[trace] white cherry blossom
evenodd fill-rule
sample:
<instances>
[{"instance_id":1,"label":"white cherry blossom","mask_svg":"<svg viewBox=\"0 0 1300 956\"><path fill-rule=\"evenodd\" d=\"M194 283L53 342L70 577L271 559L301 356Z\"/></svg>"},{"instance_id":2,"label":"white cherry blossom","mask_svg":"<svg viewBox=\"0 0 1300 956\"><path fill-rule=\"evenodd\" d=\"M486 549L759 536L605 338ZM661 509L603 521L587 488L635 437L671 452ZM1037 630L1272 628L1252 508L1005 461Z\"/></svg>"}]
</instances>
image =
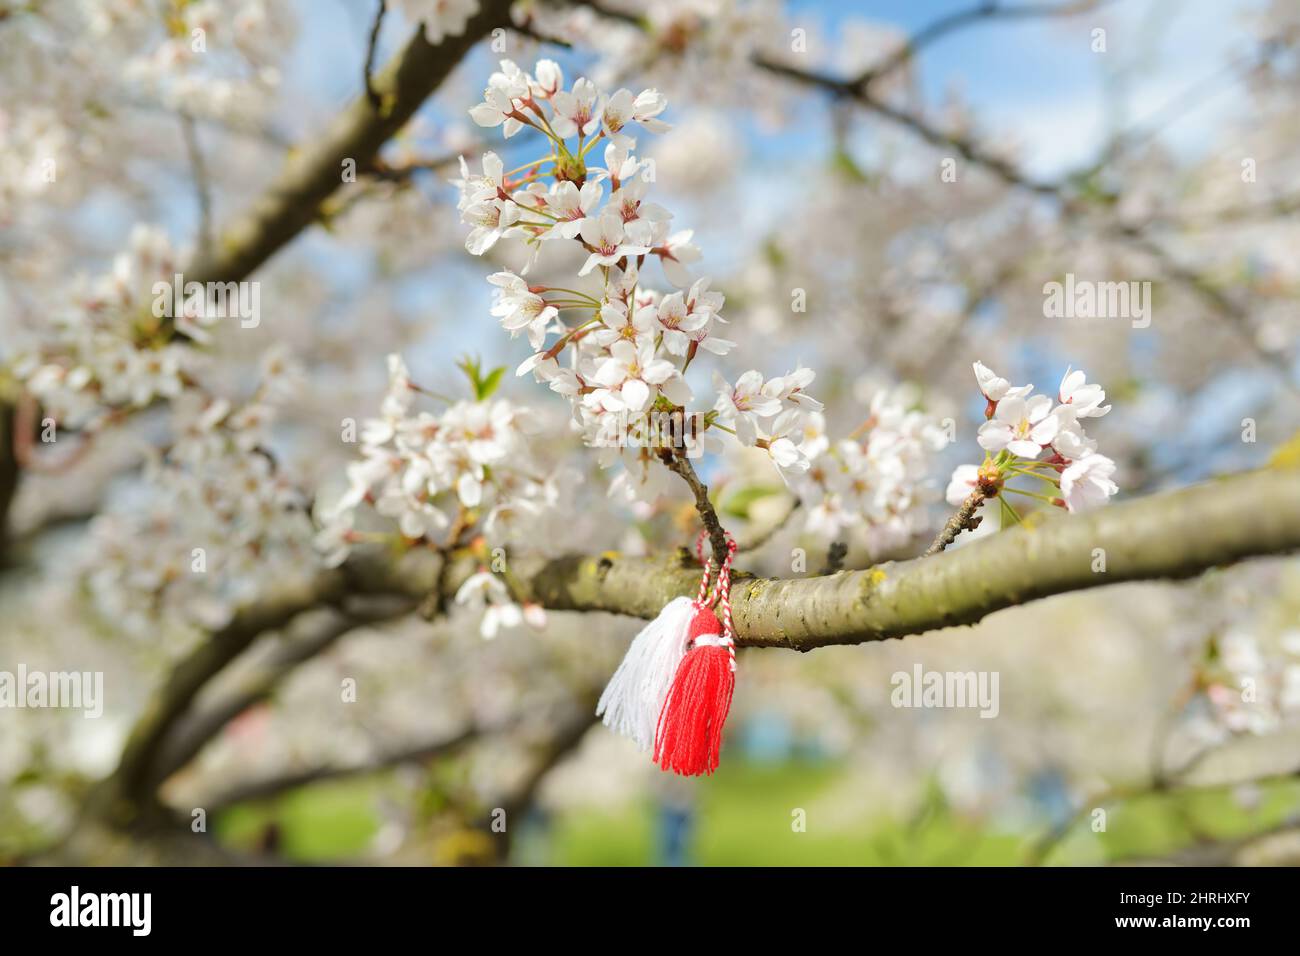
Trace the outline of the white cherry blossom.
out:
<instances>
[{"instance_id":1,"label":"white cherry blossom","mask_svg":"<svg viewBox=\"0 0 1300 956\"><path fill-rule=\"evenodd\" d=\"M562 181L555 184L547 200L547 212L560 220L545 234L544 239L566 238L572 239L578 236L587 217L600 203L604 191L598 182L589 181L580 188L568 181Z\"/></svg>"},{"instance_id":2,"label":"white cherry blossom","mask_svg":"<svg viewBox=\"0 0 1300 956\"><path fill-rule=\"evenodd\" d=\"M950 506L959 507L975 489L979 482L979 466L971 464L964 464L955 468L945 492L945 499Z\"/></svg>"},{"instance_id":3,"label":"white cherry blossom","mask_svg":"<svg viewBox=\"0 0 1300 956\"><path fill-rule=\"evenodd\" d=\"M499 287L491 313L501 319L502 327L511 332L512 338L522 330L527 330L528 339L533 348L540 348L547 332L558 317L558 309L548 304L542 296L532 291L521 277L507 271L495 273L488 280Z\"/></svg>"},{"instance_id":4,"label":"white cherry blossom","mask_svg":"<svg viewBox=\"0 0 1300 956\"><path fill-rule=\"evenodd\" d=\"M422 23L425 35L429 43L437 45L446 37L464 35L469 19L479 11L479 0L398 0L398 5L409 21Z\"/></svg>"},{"instance_id":5,"label":"white cherry blossom","mask_svg":"<svg viewBox=\"0 0 1300 956\"><path fill-rule=\"evenodd\" d=\"M1119 490L1112 477L1116 467L1115 462L1106 456L1094 453L1076 460L1060 474L1060 487L1065 505L1072 512L1087 510L1103 504Z\"/></svg>"},{"instance_id":6,"label":"white cherry blossom","mask_svg":"<svg viewBox=\"0 0 1300 956\"><path fill-rule=\"evenodd\" d=\"M991 402L997 403L1006 398L1022 398L1028 395L1032 390L1032 386L1011 386L1008 380L999 376L980 362L976 361L973 366L977 380L982 394Z\"/></svg>"},{"instance_id":7,"label":"white cherry blossom","mask_svg":"<svg viewBox=\"0 0 1300 956\"><path fill-rule=\"evenodd\" d=\"M764 394L762 374L755 370L749 370L739 377L734 387L716 372L713 380L718 397L714 407L720 421L734 431L738 440L744 445L753 445L757 437L757 419L777 415L781 410L781 399Z\"/></svg>"},{"instance_id":8,"label":"white cherry blossom","mask_svg":"<svg viewBox=\"0 0 1300 956\"><path fill-rule=\"evenodd\" d=\"M462 219L474 227L466 238L465 247L473 255L481 255L493 247L499 239L508 234L512 226L519 220L520 210L517 204L511 200L493 199L476 203L466 208L462 213Z\"/></svg>"},{"instance_id":9,"label":"white cherry blossom","mask_svg":"<svg viewBox=\"0 0 1300 956\"><path fill-rule=\"evenodd\" d=\"M1099 385L1086 383L1086 374L1081 370L1067 370L1059 389L1058 400L1064 405L1069 407L1077 418L1103 417L1112 407L1100 405L1105 399L1105 393Z\"/></svg>"},{"instance_id":10,"label":"white cherry blossom","mask_svg":"<svg viewBox=\"0 0 1300 956\"><path fill-rule=\"evenodd\" d=\"M575 83L571 91L558 91L550 98L555 111L552 127L559 138L566 139L576 135L585 137L590 135L600 126L600 118L597 106L598 92L594 84L586 78L580 78Z\"/></svg>"},{"instance_id":11,"label":"white cherry blossom","mask_svg":"<svg viewBox=\"0 0 1300 956\"><path fill-rule=\"evenodd\" d=\"M980 427L977 440L981 447L990 452L1007 451L1024 458L1037 458L1044 447L1051 443L1059 430L1060 420L1052 414L1052 401L1046 396L1039 395L1027 400L1020 397L1005 398L999 401L993 418Z\"/></svg>"},{"instance_id":12,"label":"white cherry blossom","mask_svg":"<svg viewBox=\"0 0 1300 956\"><path fill-rule=\"evenodd\" d=\"M611 345L609 357L602 360L594 378L599 384L610 390L618 390L623 406L630 412L643 411L650 403L653 391L651 386L666 385L679 380L679 373L669 361L654 358L654 344L645 340L639 345L621 340Z\"/></svg>"},{"instance_id":13,"label":"white cherry blossom","mask_svg":"<svg viewBox=\"0 0 1300 956\"><path fill-rule=\"evenodd\" d=\"M598 266L612 266L624 257L643 255L650 251L648 247L626 242L623 222L614 212L606 211L598 217L584 219L580 229L581 237L593 250L579 272L579 276L585 276Z\"/></svg>"}]
</instances>

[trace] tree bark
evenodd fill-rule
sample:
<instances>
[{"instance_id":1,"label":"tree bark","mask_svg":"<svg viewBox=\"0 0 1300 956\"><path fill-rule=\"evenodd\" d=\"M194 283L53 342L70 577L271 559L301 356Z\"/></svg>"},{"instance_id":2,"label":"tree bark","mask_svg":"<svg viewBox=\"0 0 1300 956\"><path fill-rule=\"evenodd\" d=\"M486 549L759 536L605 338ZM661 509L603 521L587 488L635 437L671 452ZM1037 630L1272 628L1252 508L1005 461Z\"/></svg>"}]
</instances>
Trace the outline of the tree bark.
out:
<instances>
[{"instance_id":1,"label":"tree bark","mask_svg":"<svg viewBox=\"0 0 1300 956\"><path fill-rule=\"evenodd\" d=\"M1251 557L1300 550L1300 470L1266 469L1116 504L1082 516L1059 512L1026 518L1024 524L942 554L822 576L764 580L735 570L731 598L738 645L801 650L895 638L977 621L994 611L1060 593L1129 581L1188 578L1208 569ZM653 560L610 554L511 558L510 569L520 597L554 610L601 611L652 619L672 597L695 594L700 569L681 555ZM413 553L395 565L385 560L359 558L352 569L366 588L421 594L433 578L433 554ZM443 579L444 593L451 593L479 566L471 559L455 562Z\"/></svg>"}]
</instances>

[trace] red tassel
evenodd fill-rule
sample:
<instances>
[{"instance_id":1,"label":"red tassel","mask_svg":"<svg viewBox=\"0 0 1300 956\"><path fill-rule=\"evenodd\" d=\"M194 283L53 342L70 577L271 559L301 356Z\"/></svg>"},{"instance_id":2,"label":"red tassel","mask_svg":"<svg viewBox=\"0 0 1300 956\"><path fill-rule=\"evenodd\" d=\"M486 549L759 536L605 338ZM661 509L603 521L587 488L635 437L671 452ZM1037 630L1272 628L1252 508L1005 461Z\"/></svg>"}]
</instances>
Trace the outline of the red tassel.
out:
<instances>
[{"instance_id":1,"label":"red tassel","mask_svg":"<svg viewBox=\"0 0 1300 956\"><path fill-rule=\"evenodd\" d=\"M735 684L734 649L729 636L724 638L720 621L710 608L697 602L690 628L691 647L679 666L659 718L655 742L655 759L661 768L688 776L712 773L718 766L724 725L729 711Z\"/></svg>"}]
</instances>

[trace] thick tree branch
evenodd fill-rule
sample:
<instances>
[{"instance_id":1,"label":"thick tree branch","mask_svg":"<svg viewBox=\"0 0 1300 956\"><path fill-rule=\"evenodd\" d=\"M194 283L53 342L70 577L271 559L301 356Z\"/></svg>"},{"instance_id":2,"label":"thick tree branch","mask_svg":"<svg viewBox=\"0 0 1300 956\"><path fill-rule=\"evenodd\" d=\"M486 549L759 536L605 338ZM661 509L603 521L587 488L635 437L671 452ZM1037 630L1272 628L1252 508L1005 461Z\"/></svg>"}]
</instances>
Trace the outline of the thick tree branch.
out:
<instances>
[{"instance_id":1,"label":"thick tree branch","mask_svg":"<svg viewBox=\"0 0 1300 956\"><path fill-rule=\"evenodd\" d=\"M341 765L328 764L311 767L293 773L244 782L201 802L208 814L215 814L233 805L252 800L263 800L297 788L322 782L375 773L407 764L428 762L455 753L482 736L483 732L476 728L469 728L448 736L444 735L427 742L417 744L387 753L361 763Z\"/></svg>"},{"instance_id":2,"label":"thick tree branch","mask_svg":"<svg viewBox=\"0 0 1300 956\"><path fill-rule=\"evenodd\" d=\"M161 782L188 763L225 725L249 708L269 698L280 684L301 665L326 651L341 638L360 627L400 617L415 607L413 600L405 599L373 609L323 612L321 620L312 620L302 627L287 628L282 643L262 661L240 675L234 687L213 687L224 693L209 702L201 701L181 718L161 742L159 751L152 763L151 779L155 782Z\"/></svg>"},{"instance_id":3,"label":"thick tree branch","mask_svg":"<svg viewBox=\"0 0 1300 956\"><path fill-rule=\"evenodd\" d=\"M1238 475L1158 495L1127 501L1082 516L1058 512L1025 518L1025 524L937 556L882 564L870 569L802 579L758 579L734 571L731 599L738 645L801 649L902 637L949 626L974 623L994 611L1060 593L1129 581L1184 578L1249 557L1284 553L1300 549L1300 471L1272 469ZM698 584L699 566L679 554L657 560L604 555L511 559L511 573L520 597L555 610L604 611L652 619L672 597L693 594ZM395 566L383 559L356 561L353 572L369 587L422 596L427 590L437 556L421 551ZM443 580L449 594L478 566L467 558L454 564Z\"/></svg>"},{"instance_id":4,"label":"thick tree branch","mask_svg":"<svg viewBox=\"0 0 1300 956\"><path fill-rule=\"evenodd\" d=\"M153 791L157 778L155 761L169 733L207 682L246 649L259 635L288 625L296 616L320 605L341 600L347 590L346 576L340 572L323 575L306 590L291 591L241 612L225 627L203 642L174 668L167 683L161 688L138 719L124 749L118 767L101 789L95 812L117 823L129 823L139 812L157 808Z\"/></svg>"},{"instance_id":5,"label":"thick tree branch","mask_svg":"<svg viewBox=\"0 0 1300 956\"><path fill-rule=\"evenodd\" d=\"M949 626L972 623L997 610L1060 593L1127 581L1183 578L1248 557L1300 550L1300 470L1270 468L1115 505L1087 515L1051 514L949 553L805 579L757 579L737 571L731 593L738 645L802 650L901 637ZM158 757L169 734L204 685L262 633L284 627L304 611L357 594L398 594L421 600L435 578L449 595L479 566L471 556L460 559L434 578L442 556L417 550L396 563L381 555L358 555L341 570L324 573L312 587L248 609L182 661L140 719L125 748L118 771L105 783L95 809L100 815L124 824L157 805ZM695 593L699 568L679 551L675 557L657 560L624 558L613 554L554 558L522 557L510 561L516 595L554 610L604 611L652 619L671 598Z\"/></svg>"},{"instance_id":6,"label":"thick tree branch","mask_svg":"<svg viewBox=\"0 0 1300 956\"><path fill-rule=\"evenodd\" d=\"M198 256L185 270L186 281L241 281L316 219L324 202L341 186L344 161L353 160L359 172L368 168L384 143L401 129L434 89L438 87L474 45L496 27L508 27L510 0L482 0L480 12L469 21L464 35L448 37L435 47L426 40L422 29L416 30L401 52L372 78L369 89L348 106L314 145L291 156L278 179L248 211L221 233L211 254ZM371 92L379 104L372 105Z\"/></svg>"}]
</instances>

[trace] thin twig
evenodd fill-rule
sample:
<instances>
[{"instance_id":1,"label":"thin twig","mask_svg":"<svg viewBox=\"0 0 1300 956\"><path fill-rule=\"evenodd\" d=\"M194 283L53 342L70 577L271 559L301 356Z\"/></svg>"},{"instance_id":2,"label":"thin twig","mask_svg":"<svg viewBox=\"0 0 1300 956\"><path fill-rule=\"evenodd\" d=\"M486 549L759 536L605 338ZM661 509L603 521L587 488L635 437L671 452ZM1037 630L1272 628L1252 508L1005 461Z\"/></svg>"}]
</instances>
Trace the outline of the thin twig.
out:
<instances>
[{"instance_id":1,"label":"thin twig","mask_svg":"<svg viewBox=\"0 0 1300 956\"><path fill-rule=\"evenodd\" d=\"M187 113L179 113L184 142L193 178L199 213L199 248L202 253L211 248L213 238L211 184L206 164L198 137L195 119Z\"/></svg>"},{"instance_id":2,"label":"thin twig","mask_svg":"<svg viewBox=\"0 0 1300 956\"><path fill-rule=\"evenodd\" d=\"M453 153L425 159L414 159L396 166L378 157L365 170L365 174L381 181L400 182L408 180L417 172L433 172L456 163L464 151L458 151Z\"/></svg>"},{"instance_id":3,"label":"thin twig","mask_svg":"<svg viewBox=\"0 0 1300 956\"><path fill-rule=\"evenodd\" d=\"M856 81L857 85L864 86L894 71L913 59L924 48L960 28L983 21L1063 17L1074 16L1093 11L1112 0L1081 0L1058 4L1003 4L993 0L981 0L975 6L940 17L917 32L891 54L875 65L865 70Z\"/></svg>"},{"instance_id":4,"label":"thin twig","mask_svg":"<svg viewBox=\"0 0 1300 956\"><path fill-rule=\"evenodd\" d=\"M950 545L963 530L974 530L983 519L975 513L984 502L985 498L983 492L976 490L967 497L959 508L949 519L923 556L927 557L943 551Z\"/></svg>"},{"instance_id":5,"label":"thin twig","mask_svg":"<svg viewBox=\"0 0 1300 956\"><path fill-rule=\"evenodd\" d=\"M511 26L513 31L540 43L553 45L566 49L572 49L572 43L568 40L541 32L533 25L531 17L522 24Z\"/></svg>"},{"instance_id":6,"label":"thin twig","mask_svg":"<svg viewBox=\"0 0 1300 956\"><path fill-rule=\"evenodd\" d=\"M387 0L378 0L378 5L369 35L367 50L364 67L364 85L369 102L376 111L380 111L382 104L382 97L373 85L372 77L379 36L383 20L387 11Z\"/></svg>"},{"instance_id":7,"label":"thin twig","mask_svg":"<svg viewBox=\"0 0 1300 956\"><path fill-rule=\"evenodd\" d=\"M681 476L690 487L695 497L696 509L700 515L709 537L714 558L714 566L718 568L726 558L728 551L726 532L709 498L707 486L701 481L688 457L675 455L664 459L668 468Z\"/></svg>"},{"instance_id":8,"label":"thin twig","mask_svg":"<svg viewBox=\"0 0 1300 956\"><path fill-rule=\"evenodd\" d=\"M481 737L486 733L475 726L462 731L380 755L360 763L339 765L331 764L318 765L280 776L251 780L234 785L224 792L207 799L202 804L210 814L215 814L235 804L269 798L291 790L326 781L366 775L406 764L426 763L457 752Z\"/></svg>"}]
</instances>

